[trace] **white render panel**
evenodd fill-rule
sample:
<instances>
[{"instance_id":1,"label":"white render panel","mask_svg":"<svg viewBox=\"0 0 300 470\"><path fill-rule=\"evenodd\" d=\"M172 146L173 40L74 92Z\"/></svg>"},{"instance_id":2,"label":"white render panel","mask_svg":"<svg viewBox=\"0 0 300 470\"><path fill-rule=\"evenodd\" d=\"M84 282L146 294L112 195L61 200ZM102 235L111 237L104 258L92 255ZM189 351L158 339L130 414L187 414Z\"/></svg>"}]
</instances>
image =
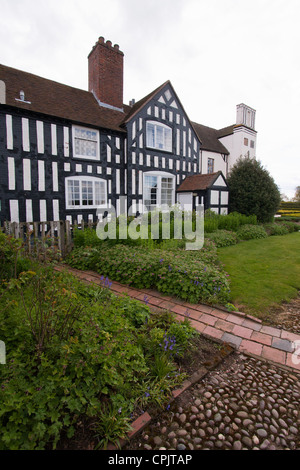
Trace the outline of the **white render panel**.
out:
<instances>
[{"instance_id":1,"label":"white render panel","mask_svg":"<svg viewBox=\"0 0 300 470\"><path fill-rule=\"evenodd\" d=\"M222 171L222 172L226 177L227 175L227 166L221 154L215 152L203 151L202 154L202 174L204 174L208 173L208 159L210 158L214 160L214 172Z\"/></svg>"},{"instance_id":2,"label":"white render panel","mask_svg":"<svg viewBox=\"0 0 300 470\"><path fill-rule=\"evenodd\" d=\"M69 129L68 127L64 127L64 133L63 131L64 139L64 155L65 157L69 157Z\"/></svg>"},{"instance_id":3,"label":"white render panel","mask_svg":"<svg viewBox=\"0 0 300 470\"><path fill-rule=\"evenodd\" d=\"M192 192L188 192L190 193L178 193L177 200L180 205L181 209L181 210L190 211L192 210Z\"/></svg>"},{"instance_id":4,"label":"white render panel","mask_svg":"<svg viewBox=\"0 0 300 470\"><path fill-rule=\"evenodd\" d=\"M51 141L52 155L57 155L57 126L55 124L51 124Z\"/></svg>"},{"instance_id":5,"label":"white render panel","mask_svg":"<svg viewBox=\"0 0 300 470\"><path fill-rule=\"evenodd\" d=\"M142 195L143 193L143 172L141 171L139 171L139 195Z\"/></svg>"},{"instance_id":6,"label":"white render panel","mask_svg":"<svg viewBox=\"0 0 300 470\"><path fill-rule=\"evenodd\" d=\"M45 162L40 160L38 162L38 190L41 191L45 191Z\"/></svg>"},{"instance_id":7,"label":"white render panel","mask_svg":"<svg viewBox=\"0 0 300 470\"><path fill-rule=\"evenodd\" d=\"M40 200L40 221L42 222L46 222L47 220L47 215L46 200Z\"/></svg>"},{"instance_id":8,"label":"white render panel","mask_svg":"<svg viewBox=\"0 0 300 470\"><path fill-rule=\"evenodd\" d=\"M139 143L140 148L143 148L143 134L140 134Z\"/></svg>"},{"instance_id":9,"label":"white render panel","mask_svg":"<svg viewBox=\"0 0 300 470\"><path fill-rule=\"evenodd\" d=\"M132 194L136 194L136 183L135 179L136 175L136 171L134 170L132 170Z\"/></svg>"},{"instance_id":10,"label":"white render panel","mask_svg":"<svg viewBox=\"0 0 300 470\"><path fill-rule=\"evenodd\" d=\"M29 120L26 118L22 118L22 139L23 151L29 152L30 150L29 128Z\"/></svg>"},{"instance_id":11,"label":"white render panel","mask_svg":"<svg viewBox=\"0 0 300 470\"><path fill-rule=\"evenodd\" d=\"M36 121L37 137L37 149L38 153L43 154L44 154L44 123L41 121Z\"/></svg>"},{"instance_id":12,"label":"white render panel","mask_svg":"<svg viewBox=\"0 0 300 470\"><path fill-rule=\"evenodd\" d=\"M226 187L226 184L223 178L221 177L223 176L219 176L216 181L215 180L214 186L221 186Z\"/></svg>"},{"instance_id":13,"label":"white render panel","mask_svg":"<svg viewBox=\"0 0 300 470\"><path fill-rule=\"evenodd\" d=\"M10 221L13 222L19 222L19 201L17 200L11 200L9 201L10 207Z\"/></svg>"},{"instance_id":14,"label":"white render panel","mask_svg":"<svg viewBox=\"0 0 300 470\"><path fill-rule=\"evenodd\" d=\"M226 191L222 191L221 194L221 205L227 205L228 203L228 199L229 201L228 194L230 194Z\"/></svg>"},{"instance_id":15,"label":"white render panel","mask_svg":"<svg viewBox=\"0 0 300 470\"><path fill-rule=\"evenodd\" d=\"M8 189L10 190L14 190L16 189L15 174L15 161L13 157L8 157Z\"/></svg>"},{"instance_id":16,"label":"white render panel","mask_svg":"<svg viewBox=\"0 0 300 470\"><path fill-rule=\"evenodd\" d=\"M120 192L120 170L118 169L116 169L116 194L118 194L119 196Z\"/></svg>"},{"instance_id":17,"label":"white render panel","mask_svg":"<svg viewBox=\"0 0 300 470\"><path fill-rule=\"evenodd\" d=\"M33 222L33 214L32 205L32 201L31 199L27 199L26 202L26 222Z\"/></svg>"},{"instance_id":18,"label":"white render panel","mask_svg":"<svg viewBox=\"0 0 300 470\"><path fill-rule=\"evenodd\" d=\"M218 205L219 203L219 191L216 191L212 190L211 193L211 204L214 205Z\"/></svg>"},{"instance_id":19,"label":"white render panel","mask_svg":"<svg viewBox=\"0 0 300 470\"><path fill-rule=\"evenodd\" d=\"M132 140L134 140L136 136L136 121L134 121L132 125Z\"/></svg>"},{"instance_id":20,"label":"white render panel","mask_svg":"<svg viewBox=\"0 0 300 470\"><path fill-rule=\"evenodd\" d=\"M23 159L23 187L24 191L31 191L31 160L29 159Z\"/></svg>"},{"instance_id":21,"label":"white render panel","mask_svg":"<svg viewBox=\"0 0 300 470\"><path fill-rule=\"evenodd\" d=\"M52 162L52 172L53 186L53 190L54 192L58 192L59 188L58 185L58 167L57 162Z\"/></svg>"},{"instance_id":22,"label":"white render panel","mask_svg":"<svg viewBox=\"0 0 300 470\"><path fill-rule=\"evenodd\" d=\"M53 221L59 221L59 200L55 199L54 201L53 199Z\"/></svg>"},{"instance_id":23,"label":"white render panel","mask_svg":"<svg viewBox=\"0 0 300 470\"><path fill-rule=\"evenodd\" d=\"M6 131L7 145L7 149L9 150L13 150L13 133L12 120L12 116L10 115L6 115Z\"/></svg>"}]
</instances>

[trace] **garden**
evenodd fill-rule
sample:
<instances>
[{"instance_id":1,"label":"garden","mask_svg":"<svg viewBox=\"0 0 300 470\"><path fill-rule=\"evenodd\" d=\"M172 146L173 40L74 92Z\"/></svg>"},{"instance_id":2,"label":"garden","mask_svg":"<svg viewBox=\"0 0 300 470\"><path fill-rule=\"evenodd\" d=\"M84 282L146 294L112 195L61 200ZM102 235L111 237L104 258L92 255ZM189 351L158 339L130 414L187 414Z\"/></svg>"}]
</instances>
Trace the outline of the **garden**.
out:
<instances>
[{"instance_id":1,"label":"garden","mask_svg":"<svg viewBox=\"0 0 300 470\"><path fill-rule=\"evenodd\" d=\"M190 325L188 317L179 323L168 311L150 312L146 302L140 302L113 294L105 280L102 286L85 285L69 274L54 271L55 259L40 263L23 255L21 242L0 232L1 307L0 316L0 337L6 347L6 364L0 364L0 450L39 450L73 448L105 449L109 442L117 443L130 429L131 422L145 409L168 407L172 391L182 383L196 359L195 368L206 359L218 353L219 347L200 337Z\"/></svg>"},{"instance_id":2,"label":"garden","mask_svg":"<svg viewBox=\"0 0 300 470\"><path fill-rule=\"evenodd\" d=\"M167 409L173 389L180 386L193 366L197 367L209 357L217 354L220 347L204 339L191 327L188 317L179 323L168 311L151 312L145 302L117 296L110 291L110 282L116 281L139 288L153 288L166 295L171 295L190 302L220 305L232 310L245 301L238 296L249 292L245 305L259 314L262 305L251 305L249 298L265 299L265 293L258 290L265 278L265 287L276 286L277 297L271 300L283 301L280 279L286 292L284 299L297 295L300 262L294 262L299 255L299 224L285 220L262 224L257 222L256 216L247 216L237 213L218 215L209 211L204 216L205 243L200 251L186 251L184 239L130 239L100 240L94 228L74 229L74 249L63 262L82 270L95 270L103 276L103 286L85 285L71 275L54 271L55 258L42 263L27 257L23 254L21 242L0 233L1 288L0 337L6 346L7 364L0 366L0 450L13 450L70 448L77 442L78 434L94 449L104 449L109 442L118 442L130 429L130 423L141 412L152 407ZM276 274L271 259L277 263ZM243 276L239 284L239 278L244 268ZM254 261L261 267L259 271Z\"/></svg>"}]
</instances>

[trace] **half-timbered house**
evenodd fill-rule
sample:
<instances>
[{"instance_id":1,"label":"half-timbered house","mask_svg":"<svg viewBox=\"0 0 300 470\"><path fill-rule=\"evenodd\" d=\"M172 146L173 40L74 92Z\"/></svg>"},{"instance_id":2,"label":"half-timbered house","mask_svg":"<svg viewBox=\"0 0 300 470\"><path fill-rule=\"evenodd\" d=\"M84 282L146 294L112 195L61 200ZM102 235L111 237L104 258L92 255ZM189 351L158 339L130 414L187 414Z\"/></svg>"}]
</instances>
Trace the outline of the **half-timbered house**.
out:
<instances>
[{"instance_id":1,"label":"half-timbered house","mask_svg":"<svg viewBox=\"0 0 300 470\"><path fill-rule=\"evenodd\" d=\"M135 213L150 210L182 201L182 183L193 175L218 174L222 181L222 190L227 193L226 177L231 166L240 155L249 154L254 158L256 149L255 110L240 104L237 109L237 123L225 129L217 130L190 121L170 81L164 83L139 101L124 105L123 100L123 67L124 55L117 46L100 37L88 57L89 75L89 91L84 91L0 64L0 221L18 221L22 222L68 220L75 222L97 220L97 210L114 207L119 214L130 209ZM228 198L224 196L221 204L211 204L205 191L201 194L206 207L225 214L228 209Z\"/></svg>"}]
</instances>

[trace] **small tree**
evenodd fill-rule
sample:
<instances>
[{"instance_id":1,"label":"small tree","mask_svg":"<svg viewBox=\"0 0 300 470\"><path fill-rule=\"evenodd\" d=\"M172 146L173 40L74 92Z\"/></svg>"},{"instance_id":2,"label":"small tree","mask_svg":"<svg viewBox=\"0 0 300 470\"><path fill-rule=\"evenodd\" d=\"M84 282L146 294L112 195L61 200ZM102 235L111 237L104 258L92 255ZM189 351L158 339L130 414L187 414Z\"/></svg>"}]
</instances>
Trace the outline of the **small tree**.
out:
<instances>
[{"instance_id":1,"label":"small tree","mask_svg":"<svg viewBox=\"0 0 300 470\"><path fill-rule=\"evenodd\" d=\"M297 186L296 189L295 195L292 200L294 202L300 202L300 186Z\"/></svg>"},{"instance_id":2,"label":"small tree","mask_svg":"<svg viewBox=\"0 0 300 470\"><path fill-rule=\"evenodd\" d=\"M240 158L233 167L227 179L230 192L230 212L236 211L246 215L256 215L259 222L269 222L278 210L281 198L279 190L273 179L268 172L259 161L247 157L245 158Z\"/></svg>"}]
</instances>

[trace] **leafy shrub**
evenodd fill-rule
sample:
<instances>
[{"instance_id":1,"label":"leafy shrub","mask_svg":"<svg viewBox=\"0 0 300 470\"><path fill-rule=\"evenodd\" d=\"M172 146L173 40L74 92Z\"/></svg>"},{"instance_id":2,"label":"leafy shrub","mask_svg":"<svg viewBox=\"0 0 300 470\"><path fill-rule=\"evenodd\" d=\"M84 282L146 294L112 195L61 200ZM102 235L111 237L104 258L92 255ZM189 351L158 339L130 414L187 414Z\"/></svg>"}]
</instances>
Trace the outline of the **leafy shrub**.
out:
<instances>
[{"instance_id":1,"label":"leafy shrub","mask_svg":"<svg viewBox=\"0 0 300 470\"><path fill-rule=\"evenodd\" d=\"M7 280L13 277L17 277L18 273L21 272L19 269L21 267L20 256L19 254L22 247L21 241L14 238L1 232L0 233L0 279L2 280L6 279Z\"/></svg>"},{"instance_id":2,"label":"leafy shrub","mask_svg":"<svg viewBox=\"0 0 300 470\"><path fill-rule=\"evenodd\" d=\"M7 365L0 368L0 450L35 450L56 447L62 432L69 438L73 436L78 416L93 417L93 421L97 420L94 431L101 447L106 445L108 437L116 443L129 428L129 416L136 406L151 403L161 404L170 399L170 389L180 384L184 377L176 369L176 364L170 355L167 362L155 360L153 344L162 343L165 334L174 334L182 346L187 332L180 336L181 328L168 332L174 321L169 314L156 315L152 321L147 304L123 297L114 296L106 289L85 285L70 275L55 273L50 267L28 276L29 282L25 274L14 282L17 288L5 291L2 298L3 305L10 305L9 316L4 309L0 309L0 337L6 343ZM43 349L37 348L37 331L50 335L43 344ZM68 311L74 305L80 308L73 311L71 323L67 321ZM158 335L150 334L155 323ZM164 370L173 373L164 377ZM45 294L40 302L40 290ZM161 357L162 347L158 345ZM40 322L43 327L38 331Z\"/></svg>"},{"instance_id":3,"label":"leafy shrub","mask_svg":"<svg viewBox=\"0 0 300 470\"><path fill-rule=\"evenodd\" d=\"M286 227L287 228L289 233L292 233L300 230L300 225L291 221L282 220L278 221L278 225L282 225Z\"/></svg>"},{"instance_id":4,"label":"leafy shrub","mask_svg":"<svg viewBox=\"0 0 300 470\"><path fill-rule=\"evenodd\" d=\"M227 179L230 192L230 200L229 202L230 212L235 211L247 215L255 214L259 222L264 223L270 222L278 210L280 203L280 192L277 186L267 170L263 168L262 164L257 160L248 157L244 158L240 158L232 168Z\"/></svg>"},{"instance_id":5,"label":"leafy shrub","mask_svg":"<svg viewBox=\"0 0 300 470\"><path fill-rule=\"evenodd\" d=\"M168 337L173 338L173 342L176 355L181 356L187 349L190 343L190 340L195 336L195 330L190 326L189 322L185 320L185 321L173 323L170 327L168 331Z\"/></svg>"},{"instance_id":6,"label":"leafy shrub","mask_svg":"<svg viewBox=\"0 0 300 470\"><path fill-rule=\"evenodd\" d=\"M257 219L256 215L249 215L241 214L237 212L233 212L227 215L223 214L217 214L210 210L205 212L204 225L204 229L205 233L211 233L219 230L236 231L241 226L246 224L250 224L257 225Z\"/></svg>"},{"instance_id":7,"label":"leafy shrub","mask_svg":"<svg viewBox=\"0 0 300 470\"><path fill-rule=\"evenodd\" d=\"M140 247L134 249L126 246L118 245L108 248L102 246L97 249L77 249L65 260L72 266L79 269L91 269L113 280L139 288L155 288L164 293L182 298L196 303L202 301L215 303L227 301L229 290L227 275L218 264L215 248L207 242L204 249L195 252L191 251L179 250L175 253L158 249L150 251Z\"/></svg>"},{"instance_id":8,"label":"leafy shrub","mask_svg":"<svg viewBox=\"0 0 300 470\"><path fill-rule=\"evenodd\" d=\"M233 245L237 243L237 235L233 232L225 230L218 230L208 235L208 238L215 243L218 248Z\"/></svg>"},{"instance_id":9,"label":"leafy shrub","mask_svg":"<svg viewBox=\"0 0 300 470\"><path fill-rule=\"evenodd\" d=\"M266 238L268 236L266 231L264 227L260 225L255 226L253 225L245 225L241 227L238 229L237 234L238 239L243 240Z\"/></svg>"},{"instance_id":10,"label":"leafy shrub","mask_svg":"<svg viewBox=\"0 0 300 470\"><path fill-rule=\"evenodd\" d=\"M288 227L282 224L271 223L269 224L264 224L264 228L266 229L267 233L269 236L280 235L284 235L289 233L289 231Z\"/></svg>"}]
</instances>

